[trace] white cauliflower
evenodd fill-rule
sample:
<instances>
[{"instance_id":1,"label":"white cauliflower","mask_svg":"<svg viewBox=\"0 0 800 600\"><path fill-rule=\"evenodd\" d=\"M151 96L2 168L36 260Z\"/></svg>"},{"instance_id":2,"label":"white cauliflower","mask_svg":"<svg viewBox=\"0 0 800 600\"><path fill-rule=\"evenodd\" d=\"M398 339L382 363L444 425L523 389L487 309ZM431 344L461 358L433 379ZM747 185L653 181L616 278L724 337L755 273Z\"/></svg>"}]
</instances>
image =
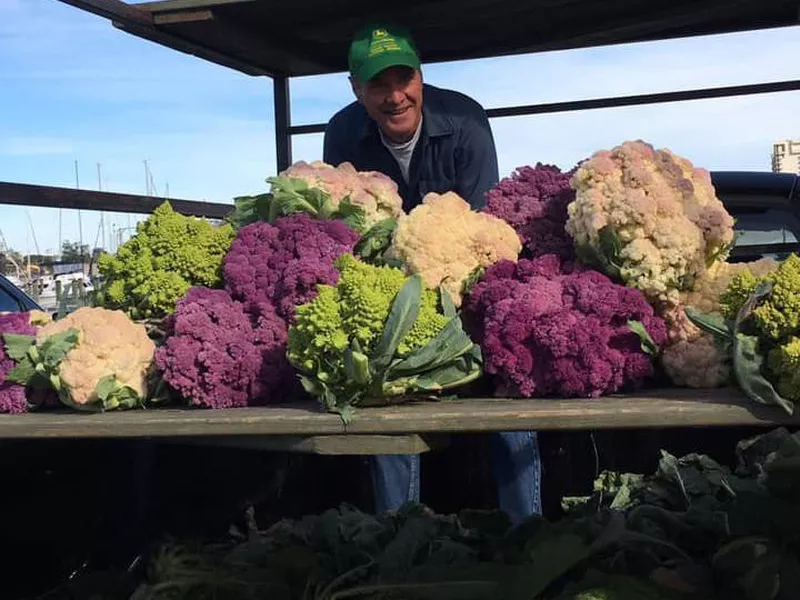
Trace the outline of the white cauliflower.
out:
<instances>
[{"instance_id":1,"label":"white cauliflower","mask_svg":"<svg viewBox=\"0 0 800 600\"><path fill-rule=\"evenodd\" d=\"M82 307L62 319L54 321L38 329L36 336L37 346L56 334L64 334L71 330L77 330L77 343L66 354L56 368L60 383L59 395L66 404L81 407L100 406L106 408L128 407L147 397L150 370L154 360L155 344L147 335L145 327L132 321L124 312L95 307Z\"/></svg>"},{"instance_id":2,"label":"white cauliflower","mask_svg":"<svg viewBox=\"0 0 800 600\"><path fill-rule=\"evenodd\" d=\"M696 279L704 274L709 265L726 258L728 249L733 241L733 220L717 197L707 170L695 168L691 162L665 149L656 150L644 141L626 142L610 151L599 151L579 166L571 180L571 185L576 192L575 200L569 204L566 228L582 257L590 257L611 276L620 278L624 283L641 290L654 302L676 302L680 292L691 289Z\"/></svg>"},{"instance_id":3,"label":"white cauliflower","mask_svg":"<svg viewBox=\"0 0 800 600\"><path fill-rule=\"evenodd\" d=\"M343 200L348 199L350 203L364 210L365 230L383 219L396 218L402 214L402 199L398 192L397 184L389 177L381 173L373 171L357 171L350 162L345 162L335 167L321 161L306 162L298 161L279 174L279 179L303 180L311 189L318 188L330 196L330 210L337 210Z\"/></svg>"},{"instance_id":4,"label":"white cauliflower","mask_svg":"<svg viewBox=\"0 0 800 600\"><path fill-rule=\"evenodd\" d=\"M463 284L477 269L487 267L503 259L516 260L522 248L520 238L512 227L500 218L484 213L473 211L468 203L456 193L450 192L444 194L430 193L423 198L422 203L398 220L388 255L401 260L408 274L419 274L427 287L433 289L440 285L448 292L456 306L461 306Z\"/></svg>"}]
</instances>

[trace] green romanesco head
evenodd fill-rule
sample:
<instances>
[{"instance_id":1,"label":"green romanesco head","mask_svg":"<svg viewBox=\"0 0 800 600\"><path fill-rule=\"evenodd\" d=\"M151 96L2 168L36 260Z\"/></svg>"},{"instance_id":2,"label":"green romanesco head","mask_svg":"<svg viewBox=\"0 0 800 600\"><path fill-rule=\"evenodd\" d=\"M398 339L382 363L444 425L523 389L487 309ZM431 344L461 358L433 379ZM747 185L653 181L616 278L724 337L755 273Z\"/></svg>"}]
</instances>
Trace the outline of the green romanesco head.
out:
<instances>
[{"instance_id":1,"label":"green romanesco head","mask_svg":"<svg viewBox=\"0 0 800 600\"><path fill-rule=\"evenodd\" d=\"M167 201L156 209L148 219L138 225L136 234L118 249L116 255L101 255L97 265L106 282L103 302L107 307L127 310L135 319L145 312L150 316L159 317L174 311L176 301L192 286L218 287L222 280L221 271L223 258L229 249L235 234L231 224L216 226L206 220L182 215L175 212Z\"/></svg>"},{"instance_id":2,"label":"green romanesco head","mask_svg":"<svg viewBox=\"0 0 800 600\"><path fill-rule=\"evenodd\" d=\"M344 375L344 351L355 339L364 354L369 355L380 338L394 299L406 280L406 275L399 269L387 266L376 266L365 263L348 254L343 254L335 263L340 274L336 286L319 285L316 299L297 307L294 325L289 329L288 344L288 356L293 363L310 372L318 373L322 371L333 379ZM426 344L442 330L449 320L439 309L438 292L431 290L423 290L418 318L398 347L397 356L403 356Z\"/></svg>"},{"instance_id":3,"label":"green romanesco head","mask_svg":"<svg viewBox=\"0 0 800 600\"><path fill-rule=\"evenodd\" d=\"M745 271L732 279L726 290L720 297L721 312L726 318L734 319L747 299L755 290L757 285L763 281L770 281L773 287L769 296L754 309L752 317L753 322L760 335L771 340L778 341L800 329L800 256L793 254L779 264L777 269L761 277L754 277L751 272Z\"/></svg>"},{"instance_id":4,"label":"green romanesco head","mask_svg":"<svg viewBox=\"0 0 800 600\"><path fill-rule=\"evenodd\" d=\"M767 356L767 364L769 369L773 374L777 383L776 387L780 395L787 399L794 401L800 400L800 337L791 336L788 341L771 349Z\"/></svg>"}]
</instances>

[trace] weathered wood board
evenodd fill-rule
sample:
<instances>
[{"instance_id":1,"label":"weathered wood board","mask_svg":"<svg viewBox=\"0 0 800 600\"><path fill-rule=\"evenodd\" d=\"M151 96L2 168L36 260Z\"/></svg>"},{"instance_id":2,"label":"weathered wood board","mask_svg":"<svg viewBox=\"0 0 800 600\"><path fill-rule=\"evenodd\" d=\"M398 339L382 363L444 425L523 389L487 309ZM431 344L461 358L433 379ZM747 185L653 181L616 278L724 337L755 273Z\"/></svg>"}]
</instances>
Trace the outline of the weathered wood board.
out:
<instances>
[{"instance_id":1,"label":"weathered wood board","mask_svg":"<svg viewBox=\"0 0 800 600\"><path fill-rule=\"evenodd\" d=\"M278 451L303 454L334 455L416 454L420 454L436 449L444 448L449 442L448 434L400 434L378 435L374 434L326 435L274 435L220 436L185 436L166 439L167 443L190 444L267 451Z\"/></svg>"},{"instance_id":2,"label":"weathered wood board","mask_svg":"<svg viewBox=\"0 0 800 600\"><path fill-rule=\"evenodd\" d=\"M569 430L761 425L767 426L800 424L800 411L790 416L778 408L759 405L747 399L736 389L707 390L656 389L632 395L587 399L548 400L536 399L461 399L456 401L424 402L381 408L360 409L349 426L345 427L338 416L322 412L316 404L287 405L259 408L210 410L177 408L141 410L100 414L54 411L18 415L0 415L0 438L104 438L212 436L326 436L348 434L375 434L379 435L502 431L507 430Z\"/></svg>"}]
</instances>

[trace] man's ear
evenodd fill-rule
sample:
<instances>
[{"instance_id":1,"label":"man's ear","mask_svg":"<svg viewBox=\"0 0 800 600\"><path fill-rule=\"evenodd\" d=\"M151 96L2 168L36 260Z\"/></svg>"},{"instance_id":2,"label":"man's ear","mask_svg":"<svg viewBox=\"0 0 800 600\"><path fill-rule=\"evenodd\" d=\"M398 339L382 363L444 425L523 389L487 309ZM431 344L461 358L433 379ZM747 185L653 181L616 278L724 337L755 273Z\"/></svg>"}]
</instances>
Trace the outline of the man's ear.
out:
<instances>
[{"instance_id":1,"label":"man's ear","mask_svg":"<svg viewBox=\"0 0 800 600\"><path fill-rule=\"evenodd\" d=\"M362 100L361 83L354 77L349 75L349 79L351 86L351 88L355 96L359 102Z\"/></svg>"}]
</instances>

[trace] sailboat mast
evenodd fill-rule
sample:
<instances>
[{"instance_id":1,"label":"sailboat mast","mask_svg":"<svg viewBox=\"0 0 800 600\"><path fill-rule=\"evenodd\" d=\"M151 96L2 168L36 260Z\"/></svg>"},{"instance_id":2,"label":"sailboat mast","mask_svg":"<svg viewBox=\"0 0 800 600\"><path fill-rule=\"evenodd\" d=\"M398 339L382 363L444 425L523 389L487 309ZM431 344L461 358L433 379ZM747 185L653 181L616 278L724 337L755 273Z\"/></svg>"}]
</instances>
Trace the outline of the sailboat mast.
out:
<instances>
[{"instance_id":1,"label":"sailboat mast","mask_svg":"<svg viewBox=\"0 0 800 600\"><path fill-rule=\"evenodd\" d=\"M79 252L81 259L81 264L83 267L84 259L82 250L83 246L82 217L82 211L78 208L78 215L79 237ZM75 160L75 179L76 189L80 189L79 176L78 162L79 161Z\"/></svg>"}]
</instances>

